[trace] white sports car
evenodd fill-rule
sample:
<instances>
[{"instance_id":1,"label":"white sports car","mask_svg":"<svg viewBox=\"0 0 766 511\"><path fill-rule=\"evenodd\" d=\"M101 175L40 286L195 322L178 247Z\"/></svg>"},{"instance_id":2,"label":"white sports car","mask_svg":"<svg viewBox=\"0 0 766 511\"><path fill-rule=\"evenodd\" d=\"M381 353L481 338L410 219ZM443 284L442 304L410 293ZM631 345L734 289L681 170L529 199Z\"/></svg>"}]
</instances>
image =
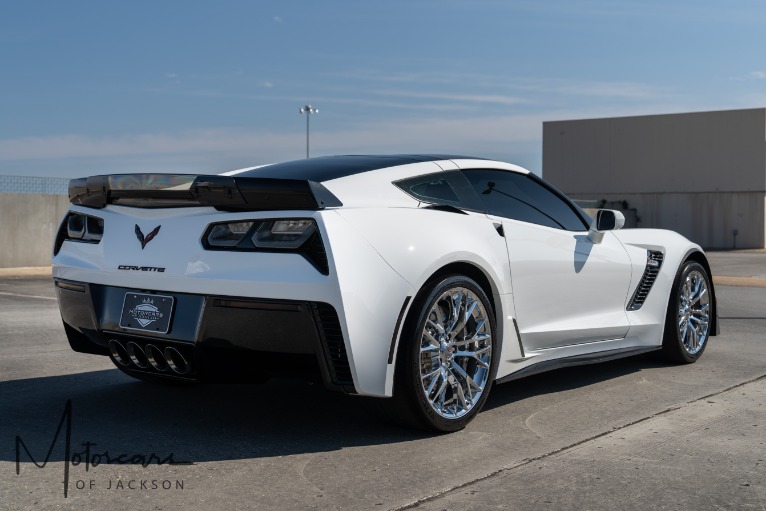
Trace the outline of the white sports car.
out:
<instances>
[{"instance_id":1,"label":"white sports car","mask_svg":"<svg viewBox=\"0 0 766 511\"><path fill-rule=\"evenodd\" d=\"M464 427L480 410L493 384L563 366L602 361L656 350L667 359L683 363L695 362L717 330L716 303L708 262L701 248L674 231L625 228L620 212L599 209L594 220L556 189L521 167L496 161L441 155L323 157L264 166L218 175L139 174L100 176L71 180L69 193L72 204L58 231L53 254L54 278L66 334L74 351L109 356L120 370L139 379L158 381L193 381L260 382L272 376L294 376L321 381L329 389L379 398L393 418L420 427L450 432Z\"/></svg>"}]
</instances>

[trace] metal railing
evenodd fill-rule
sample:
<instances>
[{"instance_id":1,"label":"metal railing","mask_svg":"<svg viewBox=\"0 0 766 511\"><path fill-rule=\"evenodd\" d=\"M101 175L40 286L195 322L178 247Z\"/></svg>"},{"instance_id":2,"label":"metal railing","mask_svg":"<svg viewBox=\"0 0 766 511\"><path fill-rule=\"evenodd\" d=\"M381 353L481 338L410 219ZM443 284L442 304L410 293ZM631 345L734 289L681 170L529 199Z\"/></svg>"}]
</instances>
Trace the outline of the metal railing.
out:
<instances>
[{"instance_id":1,"label":"metal railing","mask_svg":"<svg viewBox=\"0 0 766 511\"><path fill-rule=\"evenodd\" d=\"M0 193L38 194L51 195L67 195L69 180L68 178L36 177L28 176L12 176L0 175Z\"/></svg>"}]
</instances>

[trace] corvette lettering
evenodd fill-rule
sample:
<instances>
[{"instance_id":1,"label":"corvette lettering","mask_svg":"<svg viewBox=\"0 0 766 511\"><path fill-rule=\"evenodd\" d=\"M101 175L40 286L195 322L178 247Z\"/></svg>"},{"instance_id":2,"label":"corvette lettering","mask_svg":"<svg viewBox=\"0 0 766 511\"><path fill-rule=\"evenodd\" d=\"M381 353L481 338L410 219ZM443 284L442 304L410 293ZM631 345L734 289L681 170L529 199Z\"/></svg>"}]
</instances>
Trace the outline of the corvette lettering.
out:
<instances>
[{"instance_id":1,"label":"corvette lettering","mask_svg":"<svg viewBox=\"0 0 766 511\"><path fill-rule=\"evenodd\" d=\"M118 270L134 271L155 272L165 272L165 268L163 267L138 266L125 265L119 265Z\"/></svg>"}]
</instances>

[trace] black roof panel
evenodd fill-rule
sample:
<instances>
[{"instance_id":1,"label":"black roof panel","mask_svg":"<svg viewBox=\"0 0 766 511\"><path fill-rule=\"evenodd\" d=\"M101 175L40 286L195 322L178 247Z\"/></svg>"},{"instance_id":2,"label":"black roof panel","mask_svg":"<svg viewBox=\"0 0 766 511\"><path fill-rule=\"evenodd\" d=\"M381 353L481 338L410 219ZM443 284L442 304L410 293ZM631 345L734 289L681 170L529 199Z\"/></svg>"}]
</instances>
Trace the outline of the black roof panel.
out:
<instances>
[{"instance_id":1,"label":"black roof panel","mask_svg":"<svg viewBox=\"0 0 766 511\"><path fill-rule=\"evenodd\" d=\"M370 171L402 165L423 162L457 159L480 159L472 157L448 155L347 155L345 156L335 156L321 157L292 161L270 165L240 173L236 176L247 177L295 179L322 182Z\"/></svg>"}]
</instances>

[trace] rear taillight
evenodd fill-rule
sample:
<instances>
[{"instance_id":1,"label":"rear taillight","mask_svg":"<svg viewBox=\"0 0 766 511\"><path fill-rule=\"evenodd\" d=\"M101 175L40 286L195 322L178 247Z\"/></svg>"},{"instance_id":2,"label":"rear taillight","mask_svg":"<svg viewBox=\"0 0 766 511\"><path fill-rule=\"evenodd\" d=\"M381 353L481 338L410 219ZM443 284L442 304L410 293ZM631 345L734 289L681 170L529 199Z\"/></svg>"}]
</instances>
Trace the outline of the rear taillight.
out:
<instances>
[{"instance_id":1,"label":"rear taillight","mask_svg":"<svg viewBox=\"0 0 766 511\"><path fill-rule=\"evenodd\" d=\"M54 256L58 253L64 241L73 241L98 244L101 240L104 232L104 220L101 218L76 212L69 212L64 219L59 229L54 247Z\"/></svg>"},{"instance_id":2,"label":"rear taillight","mask_svg":"<svg viewBox=\"0 0 766 511\"><path fill-rule=\"evenodd\" d=\"M317 229L315 221L311 219L291 219L289 220L278 220L263 222L256 229L251 238L254 245L260 248L272 248L295 249L300 248Z\"/></svg>"},{"instance_id":3,"label":"rear taillight","mask_svg":"<svg viewBox=\"0 0 766 511\"><path fill-rule=\"evenodd\" d=\"M210 246L217 247L236 247L244 238L252 226L254 222L237 222L233 223L228 223L216 224L208 229L208 233L205 238Z\"/></svg>"},{"instance_id":4,"label":"rear taillight","mask_svg":"<svg viewBox=\"0 0 766 511\"><path fill-rule=\"evenodd\" d=\"M326 276L329 272L327 259L322 240L315 220L308 218L292 218L288 219L267 219L217 223L209 225L202 238L203 246L208 250L283 252L292 252L302 255Z\"/></svg>"}]
</instances>

